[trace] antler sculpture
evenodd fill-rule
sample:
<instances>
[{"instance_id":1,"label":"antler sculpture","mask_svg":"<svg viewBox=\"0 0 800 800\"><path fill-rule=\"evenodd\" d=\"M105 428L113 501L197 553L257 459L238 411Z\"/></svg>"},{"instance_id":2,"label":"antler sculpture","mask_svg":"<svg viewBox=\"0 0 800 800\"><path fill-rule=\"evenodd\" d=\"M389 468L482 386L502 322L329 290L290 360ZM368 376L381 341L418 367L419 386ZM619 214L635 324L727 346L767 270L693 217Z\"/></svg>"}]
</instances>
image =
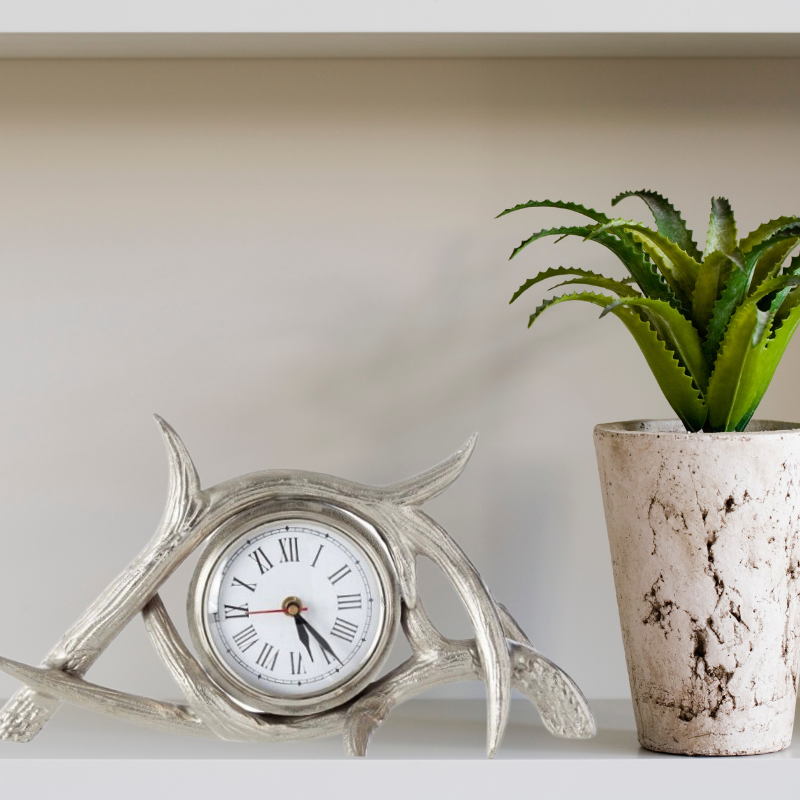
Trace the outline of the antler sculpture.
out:
<instances>
[{"instance_id":1,"label":"antler sculpture","mask_svg":"<svg viewBox=\"0 0 800 800\"><path fill-rule=\"evenodd\" d=\"M419 508L450 485L464 469L475 444L474 436L448 460L414 478L385 487L371 487L316 473L274 470L241 477L204 490L186 448L172 428L158 416L170 462L170 489L164 517L154 538L125 571L118 576L63 637L38 668L0 657L0 669L25 683L0 713L0 740L30 742L64 702L161 730L240 741L284 741L343 733L348 755L365 755L369 739L395 705L429 688L453 681L482 679L486 682L488 707L487 751L493 756L503 736L512 685L532 701L552 735L586 739L596 733L591 709L577 686L562 670L538 653L505 608L495 602L474 566L450 536ZM412 648L412 657L347 703L328 712L292 717L249 712L236 703L211 680L179 636L157 592L182 561L225 521L249 506L288 494L341 504L370 521L380 531L395 564L402 598L402 626ZM141 610L154 647L181 689L187 705L167 703L91 684L82 677L126 624ZM475 631L475 639L457 641L444 638L430 622L417 596L415 564L418 556L428 556L449 578L468 612Z\"/></svg>"}]
</instances>

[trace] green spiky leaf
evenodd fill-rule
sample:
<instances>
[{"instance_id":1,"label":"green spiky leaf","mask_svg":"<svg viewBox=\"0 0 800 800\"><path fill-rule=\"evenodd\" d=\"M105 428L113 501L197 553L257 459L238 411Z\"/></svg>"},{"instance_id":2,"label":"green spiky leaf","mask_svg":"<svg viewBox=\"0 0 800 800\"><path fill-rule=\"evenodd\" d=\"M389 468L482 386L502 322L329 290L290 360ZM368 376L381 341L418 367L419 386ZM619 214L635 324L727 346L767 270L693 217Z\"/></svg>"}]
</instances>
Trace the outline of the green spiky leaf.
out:
<instances>
[{"instance_id":1,"label":"green spiky leaf","mask_svg":"<svg viewBox=\"0 0 800 800\"><path fill-rule=\"evenodd\" d=\"M800 284L800 276L793 274L783 274L766 280L761 283L759 287L753 291L747 299L747 303L758 305L761 300L771 295L789 291L794 286ZM778 303L775 308L779 307L780 303Z\"/></svg>"},{"instance_id":2,"label":"green spiky leaf","mask_svg":"<svg viewBox=\"0 0 800 800\"><path fill-rule=\"evenodd\" d=\"M736 310L727 329L710 379L706 398L709 410L708 423L713 430L724 431L738 430L741 422L756 400L759 383L757 377L767 341L768 312L759 310L755 303L748 302ZM760 334L753 345L754 335L758 330Z\"/></svg>"},{"instance_id":3,"label":"green spiky leaf","mask_svg":"<svg viewBox=\"0 0 800 800\"><path fill-rule=\"evenodd\" d=\"M710 367L702 351L702 342L698 333L690 321L669 305L661 301L644 298L623 297L604 307L601 317L621 306L643 309L657 332L667 345L678 357L681 363L693 379L701 394L705 394L710 373Z\"/></svg>"},{"instance_id":4,"label":"green spiky leaf","mask_svg":"<svg viewBox=\"0 0 800 800\"><path fill-rule=\"evenodd\" d=\"M502 213L533 207L563 208L588 216L595 224L547 229L534 234L513 251L512 258L530 243L546 236L579 236L601 243L622 261L630 276L621 281L576 268L549 269L526 282L513 296L512 302L532 286L550 277L573 276L557 285L583 284L620 295L618 299L584 290L547 300L529 317L531 325L547 307L575 299L603 307L602 315L615 314L633 335L668 401L689 430L743 430L753 415L800 320L800 255L784 268L785 260L800 241L800 217L782 217L760 226L737 245L735 220L727 199L713 198L704 260L700 255L689 231L676 209L661 195L646 191L625 193L613 199L614 205L624 197L639 196L651 209L659 231L629 221L612 219L593 209L560 201L531 201ZM628 287L635 282L645 297Z\"/></svg>"},{"instance_id":5,"label":"green spiky leaf","mask_svg":"<svg viewBox=\"0 0 800 800\"><path fill-rule=\"evenodd\" d=\"M739 242L739 249L744 253L749 252L752 248L769 238L779 231L800 221L800 217L794 216L783 216L762 224Z\"/></svg>"},{"instance_id":6,"label":"green spiky leaf","mask_svg":"<svg viewBox=\"0 0 800 800\"><path fill-rule=\"evenodd\" d=\"M589 226L563 226L553 228L541 229L522 241L519 245L512 250L509 260L515 258L521 251L534 242L546 237L553 236L559 236L558 241L570 235L585 237L585 232L590 229Z\"/></svg>"},{"instance_id":7,"label":"green spiky leaf","mask_svg":"<svg viewBox=\"0 0 800 800\"><path fill-rule=\"evenodd\" d=\"M692 301L693 287L688 285L683 275L675 267L673 263L660 248L655 245L649 238L633 230L630 234L634 242L639 244L657 267L683 308L692 309Z\"/></svg>"},{"instance_id":8,"label":"green spiky leaf","mask_svg":"<svg viewBox=\"0 0 800 800\"><path fill-rule=\"evenodd\" d=\"M659 233L637 223L620 219L615 219L592 227L592 233L585 238L591 239L604 232L614 232L620 229L638 235L637 238L646 240L649 245L658 250L669 263L668 270L689 298L692 294L701 265L678 246Z\"/></svg>"},{"instance_id":9,"label":"green spiky leaf","mask_svg":"<svg viewBox=\"0 0 800 800\"><path fill-rule=\"evenodd\" d=\"M678 211L669 200L658 193L646 190L623 192L612 199L611 205L616 206L622 199L633 196L639 197L646 203L653 215L659 233L671 241L697 261L701 261L701 255L690 231Z\"/></svg>"},{"instance_id":10,"label":"green spiky leaf","mask_svg":"<svg viewBox=\"0 0 800 800\"><path fill-rule=\"evenodd\" d=\"M593 240L610 250L619 258L644 294L655 299L661 299L679 308L679 302L663 278L655 269L640 245L636 244L623 230L616 235L601 233L594 236ZM516 257L520 251L532 243L547 236L557 236L561 239L567 236L579 236L584 239L593 228L589 226L573 226L544 229L533 234L512 251L510 259Z\"/></svg>"},{"instance_id":11,"label":"green spiky leaf","mask_svg":"<svg viewBox=\"0 0 800 800\"><path fill-rule=\"evenodd\" d=\"M715 252L730 253L737 248L737 231L733 213L730 204L726 198L719 197L711 199L711 211L705 250L706 255Z\"/></svg>"},{"instance_id":12,"label":"green spiky leaf","mask_svg":"<svg viewBox=\"0 0 800 800\"><path fill-rule=\"evenodd\" d=\"M771 311L775 312L776 320L776 326L786 318L792 309L800 304L800 288L787 287L788 291L785 290L776 297L772 304ZM784 274L793 275L795 276L800 275L800 255L793 258L789 265L784 269Z\"/></svg>"},{"instance_id":13,"label":"green spiky leaf","mask_svg":"<svg viewBox=\"0 0 800 800\"><path fill-rule=\"evenodd\" d=\"M648 322L643 321L635 312L623 306L616 306L611 312L620 319L635 339L668 402L689 431L701 430L707 416L707 408L699 391L674 353L667 346ZM576 301L589 302L599 306L605 307L615 302L610 296L585 292L560 296L544 301L531 316L529 322L529 328L546 309L563 302ZM637 298L628 298L632 301Z\"/></svg>"},{"instance_id":14,"label":"green spiky leaf","mask_svg":"<svg viewBox=\"0 0 800 800\"><path fill-rule=\"evenodd\" d=\"M758 260L755 267L751 284L751 289L758 286L766 280L778 274L786 258L800 240L798 238L792 237L776 244L769 248Z\"/></svg>"},{"instance_id":15,"label":"green spiky leaf","mask_svg":"<svg viewBox=\"0 0 800 800\"><path fill-rule=\"evenodd\" d=\"M607 278L599 274L576 268L560 267L546 270L531 279L526 280L514 294L509 302L512 303L527 290L533 286L545 280L568 275L578 275L579 277L572 281L568 281L549 288L554 289L565 284L578 283L594 286L613 292L621 296L629 295L636 292L622 282Z\"/></svg>"},{"instance_id":16,"label":"green spiky leaf","mask_svg":"<svg viewBox=\"0 0 800 800\"><path fill-rule=\"evenodd\" d=\"M705 335L707 327L712 315L714 307L735 265L726 254L716 251L707 255L701 264L692 299L692 311L693 321L701 334Z\"/></svg>"},{"instance_id":17,"label":"green spiky leaf","mask_svg":"<svg viewBox=\"0 0 800 800\"><path fill-rule=\"evenodd\" d=\"M772 335L765 338L766 346L752 374L752 403L740 420L736 427L739 431L744 430L755 412L773 377L779 363L784 354L787 347L800 322L800 305L795 305L784 319L779 323L775 321Z\"/></svg>"},{"instance_id":18,"label":"green spiky leaf","mask_svg":"<svg viewBox=\"0 0 800 800\"><path fill-rule=\"evenodd\" d=\"M735 310L746 296L755 267L760 257L776 243L791 238L800 236L800 225L798 228L788 227L755 245L746 253L742 255L741 267L733 270L718 301L715 305L708 327L704 347L704 352L709 362L713 363L728 324Z\"/></svg>"},{"instance_id":19,"label":"green spiky leaf","mask_svg":"<svg viewBox=\"0 0 800 800\"><path fill-rule=\"evenodd\" d=\"M607 215L593 209L575 203L560 201L553 201L549 200L537 201L531 200L507 209L498 214L496 218L498 218L513 212L527 208L534 208L541 207L563 209L573 211L584 215L598 222L603 222L608 219Z\"/></svg>"},{"instance_id":20,"label":"green spiky leaf","mask_svg":"<svg viewBox=\"0 0 800 800\"><path fill-rule=\"evenodd\" d=\"M621 297L628 296L635 296L640 298L641 294L630 286L616 280L610 279L600 276L594 277L584 277L571 279L555 284L548 289L551 291L569 285L578 285L591 286L602 289L605 291L612 291Z\"/></svg>"}]
</instances>

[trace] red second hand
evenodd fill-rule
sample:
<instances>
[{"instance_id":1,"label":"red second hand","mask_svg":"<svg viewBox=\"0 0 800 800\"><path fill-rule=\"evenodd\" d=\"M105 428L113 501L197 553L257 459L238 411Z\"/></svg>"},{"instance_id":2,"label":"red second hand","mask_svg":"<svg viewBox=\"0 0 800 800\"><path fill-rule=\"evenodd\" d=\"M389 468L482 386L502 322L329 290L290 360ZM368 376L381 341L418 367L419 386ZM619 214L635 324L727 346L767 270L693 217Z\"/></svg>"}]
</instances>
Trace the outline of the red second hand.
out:
<instances>
[{"instance_id":1,"label":"red second hand","mask_svg":"<svg viewBox=\"0 0 800 800\"><path fill-rule=\"evenodd\" d=\"M286 609L281 608L281 609L266 610L256 611L249 611L249 615L260 614L283 613L292 616ZM307 606L302 608L299 608L297 613L306 611L308 610Z\"/></svg>"}]
</instances>

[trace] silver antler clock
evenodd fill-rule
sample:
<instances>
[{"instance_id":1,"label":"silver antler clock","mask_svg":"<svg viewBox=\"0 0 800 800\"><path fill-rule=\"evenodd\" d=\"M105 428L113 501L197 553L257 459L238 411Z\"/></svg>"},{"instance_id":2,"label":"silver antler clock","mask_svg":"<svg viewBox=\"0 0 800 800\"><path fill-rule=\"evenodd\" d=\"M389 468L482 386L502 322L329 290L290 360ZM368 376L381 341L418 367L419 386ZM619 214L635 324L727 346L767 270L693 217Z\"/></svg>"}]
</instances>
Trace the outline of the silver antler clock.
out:
<instances>
[{"instance_id":1,"label":"silver antler clock","mask_svg":"<svg viewBox=\"0 0 800 800\"><path fill-rule=\"evenodd\" d=\"M502 738L512 686L533 702L551 734L583 739L596 733L591 710L577 686L562 670L538 653L504 607L496 603L473 565L450 536L419 508L454 482L470 457L476 437L445 462L409 480L384 487L367 486L316 473L278 470L250 474L204 490L185 447L171 427L157 416L168 449L171 483L165 515L153 540L70 629L38 668L0 657L0 669L26 683L0 713L0 739L26 743L39 732L63 701L162 730L234 740L275 741L343 734L348 755L365 755L370 736L395 705L429 688L452 681L484 679L488 697L488 753L493 756ZM124 626L141 610L154 646L186 698L186 706L146 698L91 684L82 677ZM443 637L427 618L416 591L415 562L420 554L431 559L449 578L464 604L475 630L475 640L455 641ZM188 591L188 616L196 657L180 638L157 592L176 567L201 544L206 544ZM379 672L401 625L414 653L405 663L382 677Z\"/></svg>"}]
</instances>

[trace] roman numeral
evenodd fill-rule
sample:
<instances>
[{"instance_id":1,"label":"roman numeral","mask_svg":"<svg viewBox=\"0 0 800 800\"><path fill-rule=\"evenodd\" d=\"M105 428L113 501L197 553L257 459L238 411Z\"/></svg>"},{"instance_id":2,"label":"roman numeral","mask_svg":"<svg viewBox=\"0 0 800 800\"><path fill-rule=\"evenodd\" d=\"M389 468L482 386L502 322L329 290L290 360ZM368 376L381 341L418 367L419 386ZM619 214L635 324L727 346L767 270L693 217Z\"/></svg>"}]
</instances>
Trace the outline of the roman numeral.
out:
<instances>
[{"instance_id":1,"label":"roman numeral","mask_svg":"<svg viewBox=\"0 0 800 800\"><path fill-rule=\"evenodd\" d=\"M232 586L240 586L249 590L252 592L255 592L257 587L256 584L251 584L244 582L237 578L233 578Z\"/></svg>"},{"instance_id":2,"label":"roman numeral","mask_svg":"<svg viewBox=\"0 0 800 800\"><path fill-rule=\"evenodd\" d=\"M249 557L253 559L257 564L261 574L263 575L273 567L272 563L263 551L261 547L258 547L255 551L249 554Z\"/></svg>"},{"instance_id":3,"label":"roman numeral","mask_svg":"<svg viewBox=\"0 0 800 800\"><path fill-rule=\"evenodd\" d=\"M233 640L242 652L246 652L250 647L254 646L258 639L257 633L253 626L251 625L232 636Z\"/></svg>"},{"instance_id":4,"label":"roman numeral","mask_svg":"<svg viewBox=\"0 0 800 800\"><path fill-rule=\"evenodd\" d=\"M256 659L256 663L263 668L270 671L274 671L279 654L279 650L275 648L270 643L265 643L259 655Z\"/></svg>"},{"instance_id":5,"label":"roman numeral","mask_svg":"<svg viewBox=\"0 0 800 800\"><path fill-rule=\"evenodd\" d=\"M331 574L328 578L332 584L335 584L351 573L350 566L344 565L338 570Z\"/></svg>"},{"instance_id":6,"label":"roman numeral","mask_svg":"<svg viewBox=\"0 0 800 800\"><path fill-rule=\"evenodd\" d=\"M334 624L330 635L346 641L348 643L352 643L355 637L358 627L357 625L337 617Z\"/></svg>"},{"instance_id":7,"label":"roman numeral","mask_svg":"<svg viewBox=\"0 0 800 800\"><path fill-rule=\"evenodd\" d=\"M305 674L306 670L303 664L303 659L302 654L298 652L290 651L290 660L291 674L296 675Z\"/></svg>"},{"instance_id":8,"label":"roman numeral","mask_svg":"<svg viewBox=\"0 0 800 800\"><path fill-rule=\"evenodd\" d=\"M298 540L295 536L289 538L279 539L279 544L281 551L281 563L288 562L299 562L299 555Z\"/></svg>"},{"instance_id":9,"label":"roman numeral","mask_svg":"<svg viewBox=\"0 0 800 800\"><path fill-rule=\"evenodd\" d=\"M324 548L324 545L319 545L319 548L311 564L312 567L315 567L321 553Z\"/></svg>"},{"instance_id":10,"label":"roman numeral","mask_svg":"<svg viewBox=\"0 0 800 800\"><path fill-rule=\"evenodd\" d=\"M249 608L246 602L243 606L228 605L224 605L224 609L225 619L229 619L245 617L249 617Z\"/></svg>"},{"instance_id":11,"label":"roman numeral","mask_svg":"<svg viewBox=\"0 0 800 800\"><path fill-rule=\"evenodd\" d=\"M358 594L337 594L338 606L337 610L362 609L362 598L360 593Z\"/></svg>"}]
</instances>

